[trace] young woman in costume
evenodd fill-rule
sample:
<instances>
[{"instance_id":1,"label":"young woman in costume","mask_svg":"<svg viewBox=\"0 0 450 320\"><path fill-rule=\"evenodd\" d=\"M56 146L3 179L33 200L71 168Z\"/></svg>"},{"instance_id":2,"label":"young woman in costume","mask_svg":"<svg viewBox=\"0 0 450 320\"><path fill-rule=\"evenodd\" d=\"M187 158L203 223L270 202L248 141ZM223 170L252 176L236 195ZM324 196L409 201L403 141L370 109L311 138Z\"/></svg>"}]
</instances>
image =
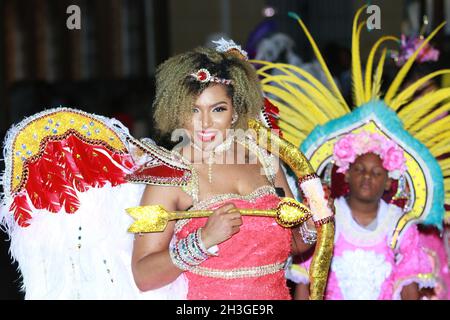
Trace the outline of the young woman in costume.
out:
<instances>
[{"instance_id":1,"label":"young woman in costume","mask_svg":"<svg viewBox=\"0 0 450 320\"><path fill-rule=\"evenodd\" d=\"M200 48L169 59L158 70L156 99L154 104L155 121L162 133L169 134L180 128L184 129L187 141L172 151L175 158L191 169L192 177L187 187L147 186L140 205L162 204L167 210L213 210L213 214L208 218L181 220L169 224L163 233L149 233L136 236L133 253L133 274L138 287L144 291L154 289L170 283L181 275L187 278L189 284L187 299L291 299L284 277L283 266L291 251L302 252L310 246L304 243L297 229L291 230L281 227L270 218L241 216L238 209L270 209L276 207L281 195L293 197L277 158L256 144L254 138L248 134L247 120L257 117L264 100L255 70L241 55L239 51L218 52L211 49ZM311 220L309 228L315 228Z\"/></svg>"},{"instance_id":2,"label":"young woman in costume","mask_svg":"<svg viewBox=\"0 0 450 320\"><path fill-rule=\"evenodd\" d=\"M67 108L47 110L28 118L10 129L5 146L6 171L3 180L5 193L1 205L0 217L11 238L11 255L19 264L27 299L156 299L290 299L282 269L291 251L300 252L309 246L295 227L302 223L317 229L317 257L311 269L312 283L311 299L321 299L331 257L334 231L333 212L327 205L319 179L302 153L264 126L275 123L269 114L275 110L263 97L257 75L240 47L232 42L219 41L217 50L201 48L170 58L158 69L156 98L154 104L155 122L162 134L188 137L170 151L148 139L136 140L119 121ZM300 187L311 202L311 210L293 199L278 161L278 157L295 171Z\"/></svg>"}]
</instances>

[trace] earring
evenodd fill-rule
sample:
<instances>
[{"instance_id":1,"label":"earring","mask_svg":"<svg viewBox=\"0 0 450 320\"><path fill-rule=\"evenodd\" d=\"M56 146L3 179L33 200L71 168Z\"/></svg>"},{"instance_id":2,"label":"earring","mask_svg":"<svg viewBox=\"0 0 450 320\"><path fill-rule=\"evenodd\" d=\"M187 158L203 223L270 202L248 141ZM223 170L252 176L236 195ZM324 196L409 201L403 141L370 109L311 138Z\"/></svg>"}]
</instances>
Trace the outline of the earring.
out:
<instances>
[{"instance_id":1,"label":"earring","mask_svg":"<svg viewBox=\"0 0 450 320\"><path fill-rule=\"evenodd\" d=\"M239 116L235 110L232 117L232 118L231 124L234 125L237 121L239 117Z\"/></svg>"}]
</instances>

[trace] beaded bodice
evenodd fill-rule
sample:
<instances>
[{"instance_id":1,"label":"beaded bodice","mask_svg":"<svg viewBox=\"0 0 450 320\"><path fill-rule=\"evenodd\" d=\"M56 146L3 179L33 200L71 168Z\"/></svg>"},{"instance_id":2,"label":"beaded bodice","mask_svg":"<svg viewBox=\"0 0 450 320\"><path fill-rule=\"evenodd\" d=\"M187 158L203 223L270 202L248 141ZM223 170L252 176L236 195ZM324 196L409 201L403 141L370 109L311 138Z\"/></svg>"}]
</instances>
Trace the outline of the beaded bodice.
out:
<instances>
[{"instance_id":1,"label":"beaded bodice","mask_svg":"<svg viewBox=\"0 0 450 320\"><path fill-rule=\"evenodd\" d=\"M239 232L227 240L219 244L219 256L211 257L199 266L195 267L186 273L189 283L188 299L290 299L284 276L283 267L290 253L291 231L280 226L273 218L267 217L242 216L243 223ZM237 208L274 209L280 200L272 186L263 186L254 190L251 194L242 196L231 194L216 196L200 202L196 205L195 209L214 209L226 203L233 203ZM206 217L178 221L175 228L176 238L182 238L206 224Z\"/></svg>"}]
</instances>

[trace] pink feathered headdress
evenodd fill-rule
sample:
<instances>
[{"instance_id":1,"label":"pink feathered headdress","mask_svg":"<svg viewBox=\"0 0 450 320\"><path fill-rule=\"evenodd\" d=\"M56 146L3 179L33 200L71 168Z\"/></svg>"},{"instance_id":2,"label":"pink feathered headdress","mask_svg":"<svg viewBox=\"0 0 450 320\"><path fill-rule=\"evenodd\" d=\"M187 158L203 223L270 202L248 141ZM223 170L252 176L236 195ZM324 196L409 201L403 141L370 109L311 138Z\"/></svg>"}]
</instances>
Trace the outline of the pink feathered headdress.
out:
<instances>
[{"instance_id":1,"label":"pink feathered headdress","mask_svg":"<svg viewBox=\"0 0 450 320\"><path fill-rule=\"evenodd\" d=\"M333 157L336 165L340 168L336 172L345 173L349 168L350 164L354 162L358 156L368 153L373 153L379 156L383 162L383 166L388 172L389 178L398 179L406 170L406 161L403 150L393 141L378 133L370 133L362 130L359 134L351 133L344 136L337 141L334 147Z\"/></svg>"}]
</instances>

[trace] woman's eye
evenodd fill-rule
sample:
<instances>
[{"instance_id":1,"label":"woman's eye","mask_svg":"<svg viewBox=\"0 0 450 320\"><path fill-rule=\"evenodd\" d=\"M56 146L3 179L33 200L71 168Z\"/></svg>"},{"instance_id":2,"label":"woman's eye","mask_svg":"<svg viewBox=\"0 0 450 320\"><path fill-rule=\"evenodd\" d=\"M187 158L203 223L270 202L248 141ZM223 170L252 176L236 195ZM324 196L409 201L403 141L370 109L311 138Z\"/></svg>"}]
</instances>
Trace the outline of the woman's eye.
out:
<instances>
[{"instance_id":1,"label":"woman's eye","mask_svg":"<svg viewBox=\"0 0 450 320\"><path fill-rule=\"evenodd\" d=\"M193 113L197 113L200 111L196 108L193 108L192 111Z\"/></svg>"},{"instance_id":2,"label":"woman's eye","mask_svg":"<svg viewBox=\"0 0 450 320\"><path fill-rule=\"evenodd\" d=\"M222 112L227 110L226 108L222 106L219 106L215 108L214 107L213 112Z\"/></svg>"}]
</instances>

